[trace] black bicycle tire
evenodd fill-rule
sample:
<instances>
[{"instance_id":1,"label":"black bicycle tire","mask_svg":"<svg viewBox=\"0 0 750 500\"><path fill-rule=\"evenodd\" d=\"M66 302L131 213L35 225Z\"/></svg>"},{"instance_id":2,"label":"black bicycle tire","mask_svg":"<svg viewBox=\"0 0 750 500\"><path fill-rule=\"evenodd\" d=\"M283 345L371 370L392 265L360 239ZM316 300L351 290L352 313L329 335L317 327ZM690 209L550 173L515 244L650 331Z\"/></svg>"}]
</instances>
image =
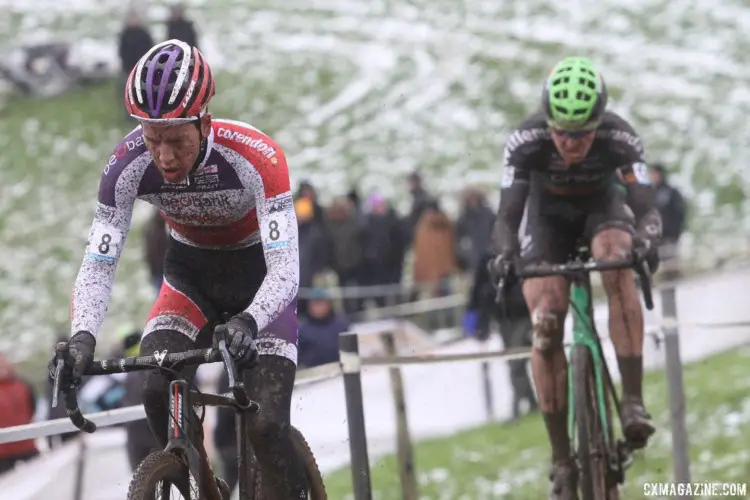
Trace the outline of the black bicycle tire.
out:
<instances>
[{"instance_id":1,"label":"black bicycle tire","mask_svg":"<svg viewBox=\"0 0 750 500\"><path fill-rule=\"evenodd\" d=\"M604 443L599 415L596 409L595 384L594 379L591 353L588 347L584 345L576 345L573 351L575 420L578 439L576 454L579 465L579 489L583 500L607 500L608 494L606 490L607 467L606 460L602 453L598 459L595 456L595 449L592 445L595 441L599 441L596 445L599 449L604 450Z\"/></svg>"},{"instance_id":2,"label":"black bicycle tire","mask_svg":"<svg viewBox=\"0 0 750 500\"><path fill-rule=\"evenodd\" d=\"M296 452L304 467L308 488L309 500L327 500L327 495L322 477L313 454L306 440L300 431L296 427L290 426L290 437ZM263 500L262 483L262 478L258 463L253 454L249 452L250 462L248 468L250 477L251 492L246 492L241 496L240 500Z\"/></svg>"},{"instance_id":3,"label":"black bicycle tire","mask_svg":"<svg viewBox=\"0 0 750 500\"><path fill-rule=\"evenodd\" d=\"M324 482L315 458L309 445L301 432L295 427L291 425L290 436L298 456L302 462L305 470L308 487L309 496L309 500L327 500L327 494L325 488Z\"/></svg>"},{"instance_id":4,"label":"black bicycle tire","mask_svg":"<svg viewBox=\"0 0 750 500\"><path fill-rule=\"evenodd\" d=\"M184 498L190 498L189 472L187 464L179 457L172 453L161 450L150 454L137 467L129 486L127 500L154 500L154 489L158 481L167 480L178 489Z\"/></svg>"}]
</instances>

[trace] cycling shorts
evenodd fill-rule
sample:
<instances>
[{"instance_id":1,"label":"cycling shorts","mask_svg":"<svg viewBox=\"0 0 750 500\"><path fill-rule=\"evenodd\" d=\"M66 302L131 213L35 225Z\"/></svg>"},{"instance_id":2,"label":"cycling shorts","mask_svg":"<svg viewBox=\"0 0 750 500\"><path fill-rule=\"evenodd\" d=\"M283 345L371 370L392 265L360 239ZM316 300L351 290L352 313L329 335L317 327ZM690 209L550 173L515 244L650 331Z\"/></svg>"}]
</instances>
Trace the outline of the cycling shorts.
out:
<instances>
[{"instance_id":1,"label":"cycling shorts","mask_svg":"<svg viewBox=\"0 0 750 500\"><path fill-rule=\"evenodd\" d=\"M582 241L589 245L593 236L606 229L620 229L633 235L635 225L634 214L626 202L626 193L614 186L605 190L586 195L562 197L541 191L534 192L527 202L521 233L521 261L526 264L544 262L552 264L564 263L574 256L578 246Z\"/></svg>"},{"instance_id":2,"label":"cycling shorts","mask_svg":"<svg viewBox=\"0 0 750 500\"><path fill-rule=\"evenodd\" d=\"M172 330L186 335L200 347L210 346L215 325L225 322L229 317L245 310L251 303L266 274L266 263L261 245L231 250L203 249L190 246L177 241L170 236L164 262L164 279L157 299L148 317L143 336L158 330ZM297 362L298 326L295 299L282 311L276 319L259 333L256 346L260 355L278 355Z\"/></svg>"}]
</instances>

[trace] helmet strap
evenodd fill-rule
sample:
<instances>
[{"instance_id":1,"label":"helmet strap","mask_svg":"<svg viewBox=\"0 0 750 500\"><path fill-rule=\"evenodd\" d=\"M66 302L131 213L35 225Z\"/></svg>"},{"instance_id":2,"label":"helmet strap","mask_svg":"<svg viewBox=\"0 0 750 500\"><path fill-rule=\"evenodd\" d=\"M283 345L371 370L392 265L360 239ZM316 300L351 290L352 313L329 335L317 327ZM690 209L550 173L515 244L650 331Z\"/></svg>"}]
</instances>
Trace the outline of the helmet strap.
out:
<instances>
[{"instance_id":1,"label":"helmet strap","mask_svg":"<svg viewBox=\"0 0 750 500\"><path fill-rule=\"evenodd\" d=\"M191 183L191 178L194 173L207 155L207 151L208 143L207 137L203 136L201 128L201 121L196 119L195 125L198 130L200 138L200 143L199 152L193 165L187 177L187 184L190 185Z\"/></svg>"}]
</instances>

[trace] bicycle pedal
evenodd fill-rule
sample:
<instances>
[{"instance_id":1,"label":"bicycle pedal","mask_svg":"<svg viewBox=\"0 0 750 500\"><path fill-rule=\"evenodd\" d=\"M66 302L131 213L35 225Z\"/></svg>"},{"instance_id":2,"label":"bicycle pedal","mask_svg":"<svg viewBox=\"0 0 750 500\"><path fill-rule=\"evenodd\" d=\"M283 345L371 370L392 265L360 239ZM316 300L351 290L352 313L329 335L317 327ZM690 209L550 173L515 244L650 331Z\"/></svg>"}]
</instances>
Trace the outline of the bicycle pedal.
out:
<instances>
[{"instance_id":1,"label":"bicycle pedal","mask_svg":"<svg viewBox=\"0 0 750 500\"><path fill-rule=\"evenodd\" d=\"M619 461L620 466L622 469L624 471L630 468L634 462L634 454L632 449L627 442L623 441L618 441L617 446L617 450Z\"/></svg>"}]
</instances>

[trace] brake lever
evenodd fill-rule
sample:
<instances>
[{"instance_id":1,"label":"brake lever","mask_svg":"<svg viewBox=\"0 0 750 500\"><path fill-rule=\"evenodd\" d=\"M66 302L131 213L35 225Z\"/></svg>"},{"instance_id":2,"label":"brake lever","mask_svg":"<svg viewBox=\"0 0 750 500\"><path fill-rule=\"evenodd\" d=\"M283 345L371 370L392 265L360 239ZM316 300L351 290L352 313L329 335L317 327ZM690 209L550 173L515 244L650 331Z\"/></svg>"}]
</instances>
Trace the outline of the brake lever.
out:
<instances>
[{"instance_id":1,"label":"brake lever","mask_svg":"<svg viewBox=\"0 0 750 500\"><path fill-rule=\"evenodd\" d=\"M258 404L250 401L245 390L243 381L237 381L236 370L236 366L232 357L227 348L227 330L226 325L218 325L215 329L214 336L228 376L229 386L239 406L244 409L250 408L253 412L257 413L260 408Z\"/></svg>"},{"instance_id":2,"label":"brake lever","mask_svg":"<svg viewBox=\"0 0 750 500\"><path fill-rule=\"evenodd\" d=\"M53 380L52 408L56 408L58 404L58 396L60 389L61 380L66 361L65 356L67 352L67 342L60 342L56 344L55 351L56 365Z\"/></svg>"},{"instance_id":3,"label":"brake lever","mask_svg":"<svg viewBox=\"0 0 750 500\"><path fill-rule=\"evenodd\" d=\"M639 278L642 292L647 310L653 310L654 305L653 302L652 277L647 261L647 256L650 249L650 245L648 245L643 253L639 252L633 251L634 265L636 273Z\"/></svg>"}]
</instances>

